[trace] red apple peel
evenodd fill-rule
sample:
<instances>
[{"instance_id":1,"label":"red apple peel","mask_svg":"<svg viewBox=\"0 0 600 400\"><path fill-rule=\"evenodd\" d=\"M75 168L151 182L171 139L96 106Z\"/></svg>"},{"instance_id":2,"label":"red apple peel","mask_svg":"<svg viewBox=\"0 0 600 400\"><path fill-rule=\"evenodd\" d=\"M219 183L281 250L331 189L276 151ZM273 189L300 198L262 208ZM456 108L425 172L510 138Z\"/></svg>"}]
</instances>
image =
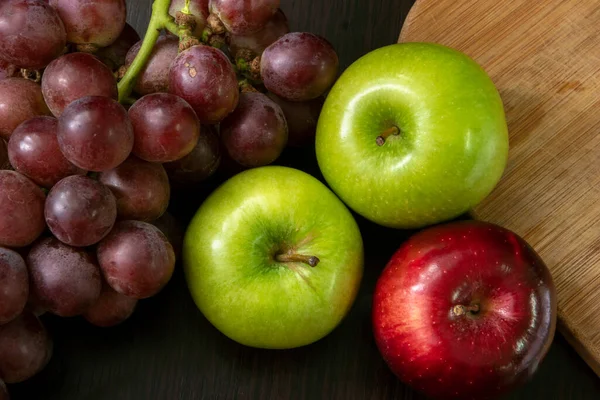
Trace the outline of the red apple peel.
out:
<instances>
[{"instance_id":1,"label":"red apple peel","mask_svg":"<svg viewBox=\"0 0 600 400\"><path fill-rule=\"evenodd\" d=\"M548 269L537 253L520 237L511 231L493 224L476 221L460 221L428 228L413 236L394 254L377 282L373 307L373 324L376 343L384 359L392 371L405 383L433 399L481 399L494 398L520 385L531 377L547 353L555 333L557 308L555 287Z\"/></svg>"}]
</instances>

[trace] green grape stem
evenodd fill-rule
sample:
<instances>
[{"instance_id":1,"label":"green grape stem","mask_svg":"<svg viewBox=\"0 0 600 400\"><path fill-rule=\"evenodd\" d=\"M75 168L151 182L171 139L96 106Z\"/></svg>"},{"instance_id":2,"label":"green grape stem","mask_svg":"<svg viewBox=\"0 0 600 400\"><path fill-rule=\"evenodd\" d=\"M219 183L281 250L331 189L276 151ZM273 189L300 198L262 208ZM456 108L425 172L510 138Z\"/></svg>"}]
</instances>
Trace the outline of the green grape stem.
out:
<instances>
[{"instance_id":1,"label":"green grape stem","mask_svg":"<svg viewBox=\"0 0 600 400\"><path fill-rule=\"evenodd\" d=\"M118 84L119 100L120 104L127 104L138 77L146 64L153 50L162 29L166 29L174 34L178 35L179 29L173 18L169 14L169 8L172 0L155 0L152 6L152 12L147 31L144 37L141 48L135 58Z\"/></svg>"},{"instance_id":2,"label":"green grape stem","mask_svg":"<svg viewBox=\"0 0 600 400\"><path fill-rule=\"evenodd\" d=\"M190 10L189 6L190 7L191 0L187 0L185 1L185 5L184 8L180 11L183 12L185 14L191 14Z\"/></svg>"},{"instance_id":3,"label":"green grape stem","mask_svg":"<svg viewBox=\"0 0 600 400\"><path fill-rule=\"evenodd\" d=\"M203 30L201 39L196 37L191 33L195 27L195 22L191 16L190 8L190 0L186 0L185 5L179 13L177 19L168 14L172 0L154 0L152 7L152 12L147 30L140 49L131 64L119 71L118 76L123 76L118 83L118 101L124 105L131 105L134 100L131 96L138 78L148 61L162 30L166 30L178 37L180 42L179 51L184 51L190 47L203 43L217 48L221 48L226 45L226 29L220 20L214 15L210 15L208 19L208 26ZM231 61L238 73L256 82L260 82L260 57L253 58L248 55ZM244 78L244 84L240 87L247 91L257 91L248 80Z\"/></svg>"}]
</instances>

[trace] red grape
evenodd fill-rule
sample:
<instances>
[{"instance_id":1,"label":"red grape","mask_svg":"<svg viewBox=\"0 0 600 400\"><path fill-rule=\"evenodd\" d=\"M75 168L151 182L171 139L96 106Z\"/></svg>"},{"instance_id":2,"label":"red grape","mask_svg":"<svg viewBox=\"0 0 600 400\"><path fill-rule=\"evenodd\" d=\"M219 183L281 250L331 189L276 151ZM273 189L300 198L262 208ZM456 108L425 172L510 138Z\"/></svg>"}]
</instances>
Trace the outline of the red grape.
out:
<instances>
[{"instance_id":1,"label":"red grape","mask_svg":"<svg viewBox=\"0 0 600 400\"><path fill-rule=\"evenodd\" d=\"M178 37L161 35L158 39L146 64L139 75L134 89L138 94L143 95L159 92L167 92L169 87L169 73L171 64L178 54L179 44ZM126 65L130 65L137 55L142 45L142 41L133 45L127 54L126 59Z\"/></svg>"},{"instance_id":2,"label":"red grape","mask_svg":"<svg viewBox=\"0 0 600 400\"><path fill-rule=\"evenodd\" d=\"M246 167L254 167L263 166L271 163L277 159L287 144L288 132L287 123L281 108L264 94L253 92L241 94L239 105L236 110L221 123L221 135L224 144L231 158Z\"/></svg>"},{"instance_id":3,"label":"red grape","mask_svg":"<svg viewBox=\"0 0 600 400\"><path fill-rule=\"evenodd\" d=\"M265 87L270 91L285 99L295 101L302 101L314 99L324 94L334 84L339 68L339 60L335 51L329 42L322 37L309 33L292 32L282 37L266 49L263 53L261 61L261 74Z\"/></svg>"},{"instance_id":4,"label":"red grape","mask_svg":"<svg viewBox=\"0 0 600 400\"><path fill-rule=\"evenodd\" d=\"M231 35L229 44L232 54L236 55L239 50L244 49L250 50L257 55L261 55L266 48L284 35L290 32L288 21L286 16L282 10L278 10L269 20L264 27L264 28L257 32L249 35Z\"/></svg>"},{"instance_id":5,"label":"red grape","mask_svg":"<svg viewBox=\"0 0 600 400\"><path fill-rule=\"evenodd\" d=\"M0 378L7 383L15 383L22 382L32 377L42 370L47 363L52 352L52 342L42 322L34 315L30 313L23 313L8 324L0 326L0 367Z\"/></svg>"},{"instance_id":6,"label":"red grape","mask_svg":"<svg viewBox=\"0 0 600 400\"><path fill-rule=\"evenodd\" d=\"M45 217L47 225L56 238L68 245L79 247L89 246L98 242L108 234L116 221L117 213L117 206L115 198L108 187L97 181L85 176L74 175L60 180L50 191L45 202Z\"/></svg>"},{"instance_id":7,"label":"red grape","mask_svg":"<svg viewBox=\"0 0 600 400\"><path fill-rule=\"evenodd\" d=\"M64 51L66 44L66 38L65 27L57 12L44 1L36 0L3 0L0 6L0 58L9 63L23 68L36 69L41 69Z\"/></svg>"},{"instance_id":8,"label":"red grape","mask_svg":"<svg viewBox=\"0 0 600 400\"><path fill-rule=\"evenodd\" d=\"M8 147L6 142L2 139L0 137L0 170L5 169L9 169L10 165L9 164Z\"/></svg>"},{"instance_id":9,"label":"red grape","mask_svg":"<svg viewBox=\"0 0 600 400\"><path fill-rule=\"evenodd\" d=\"M0 59L0 80L7 78L13 77L17 76L18 71L17 67L11 64Z\"/></svg>"},{"instance_id":10,"label":"red grape","mask_svg":"<svg viewBox=\"0 0 600 400\"><path fill-rule=\"evenodd\" d=\"M24 260L18 253L12 250L0 247L0 325L6 324L18 316L24 309L29 296L29 286L27 268Z\"/></svg>"},{"instance_id":11,"label":"red grape","mask_svg":"<svg viewBox=\"0 0 600 400\"><path fill-rule=\"evenodd\" d=\"M100 294L102 282L99 268L94 259L93 255L86 250L72 247L64 244L54 237L47 237L35 243L27 257L27 263L29 267L31 290L39 303L43 308L56 315L63 317L70 317L83 314L96 302Z\"/></svg>"},{"instance_id":12,"label":"red grape","mask_svg":"<svg viewBox=\"0 0 600 400\"><path fill-rule=\"evenodd\" d=\"M10 398L5 384L0 378L0 400L10 400Z\"/></svg>"},{"instance_id":13,"label":"red grape","mask_svg":"<svg viewBox=\"0 0 600 400\"><path fill-rule=\"evenodd\" d=\"M157 227L166 237L171 244L173 248L176 258L180 255L183 243L184 234L185 234L184 226L171 214L167 211L158 219L151 222L151 224Z\"/></svg>"},{"instance_id":14,"label":"red grape","mask_svg":"<svg viewBox=\"0 0 600 400\"><path fill-rule=\"evenodd\" d=\"M7 78L0 81L0 138L8 139L15 128L23 122L36 116L51 115L50 111L44 101L40 85L28 80L20 78Z\"/></svg>"},{"instance_id":15,"label":"red grape","mask_svg":"<svg viewBox=\"0 0 600 400\"><path fill-rule=\"evenodd\" d=\"M37 184L44 187L50 188L60 180L68 176L85 174L86 171L75 166L66 159L60 150L57 137L58 122L55 118L43 116L45 117L35 117L21 124L13 131L8 144L8 153L11 164L15 170L27 176Z\"/></svg>"},{"instance_id":16,"label":"red grape","mask_svg":"<svg viewBox=\"0 0 600 400\"><path fill-rule=\"evenodd\" d=\"M126 23L123 30L117 40L107 47L102 48L96 52L96 56L100 58L100 60L113 70L117 70L121 66L125 65L127 53L140 39L140 37L136 30L130 25Z\"/></svg>"},{"instance_id":17,"label":"red grape","mask_svg":"<svg viewBox=\"0 0 600 400\"><path fill-rule=\"evenodd\" d=\"M203 30L206 25L206 21L209 15L208 4L209 0L191 0L189 8L190 12L194 17L196 24L195 30L193 32L194 36L201 37ZM177 14L177 12L182 10L185 6L186 0L172 0L169 10L170 15L175 18Z\"/></svg>"},{"instance_id":18,"label":"red grape","mask_svg":"<svg viewBox=\"0 0 600 400\"><path fill-rule=\"evenodd\" d=\"M102 287L102 291L96 303L83 314L83 317L89 322L96 326L103 327L111 327L119 324L126 320L132 315L135 310L138 300L123 295L114 291L108 284L104 283Z\"/></svg>"},{"instance_id":19,"label":"red grape","mask_svg":"<svg viewBox=\"0 0 600 400\"><path fill-rule=\"evenodd\" d=\"M314 143L317 123L324 103L324 97L319 97L315 99L302 102L295 102L286 100L272 93L266 93L270 98L281 107L288 124L288 146L293 147L302 147Z\"/></svg>"},{"instance_id":20,"label":"red grape","mask_svg":"<svg viewBox=\"0 0 600 400\"><path fill-rule=\"evenodd\" d=\"M205 180L215 173L219 166L221 158L219 137L214 128L210 125L206 125L202 127L202 132L196 145L191 153L180 159L169 163L165 163L164 166L171 180L182 185L195 184Z\"/></svg>"},{"instance_id":21,"label":"red grape","mask_svg":"<svg viewBox=\"0 0 600 400\"><path fill-rule=\"evenodd\" d=\"M170 198L170 189L168 177L163 166L157 163L151 163L132 156L114 169L103 172L99 175L99 180L112 191L116 199L119 219L131 219L149 221L159 218L167 209Z\"/></svg>"},{"instance_id":22,"label":"red grape","mask_svg":"<svg viewBox=\"0 0 600 400\"><path fill-rule=\"evenodd\" d=\"M201 128L199 120L195 112L187 102L178 96L166 93L154 93L140 98L129 110L129 116L133 126L135 139L132 153L144 160L154 162L168 162L180 159L191 152L197 143Z\"/></svg>"},{"instance_id":23,"label":"red grape","mask_svg":"<svg viewBox=\"0 0 600 400\"><path fill-rule=\"evenodd\" d=\"M42 190L29 179L23 175L17 172L8 170L0 170L0 246L13 247L24 247L29 245L42 233L45 228L44 215L44 208L45 196Z\"/></svg>"},{"instance_id":24,"label":"red grape","mask_svg":"<svg viewBox=\"0 0 600 400\"><path fill-rule=\"evenodd\" d=\"M134 140L133 129L126 110L116 101L107 97L95 96L88 96L75 101L67 106L59 118L58 139L60 149L68 160L77 166L86 170L98 172L114 168L125 160L131 152Z\"/></svg>"},{"instance_id":25,"label":"red grape","mask_svg":"<svg viewBox=\"0 0 600 400\"><path fill-rule=\"evenodd\" d=\"M173 248L163 233L156 227L148 223L139 221L119 221L109 235L101 241L97 248L97 256L104 276L108 284L116 291L129 297L140 299L151 297L159 292L168 282L173 274L175 263L175 257Z\"/></svg>"},{"instance_id":26,"label":"red grape","mask_svg":"<svg viewBox=\"0 0 600 400\"><path fill-rule=\"evenodd\" d=\"M72 53L63 56L51 62L44 72L41 85L44 98L49 108L56 117L60 116L66 106L78 99L88 96L102 96L117 99L118 93L116 80L109 68L93 55L85 53Z\"/></svg>"},{"instance_id":27,"label":"red grape","mask_svg":"<svg viewBox=\"0 0 600 400\"><path fill-rule=\"evenodd\" d=\"M126 22L126 7L125 0L50 0L50 4L57 9L59 14L65 25L68 42L79 44L92 44L99 47L105 47L111 44L118 38L122 31Z\"/></svg>"},{"instance_id":28,"label":"red grape","mask_svg":"<svg viewBox=\"0 0 600 400\"><path fill-rule=\"evenodd\" d=\"M181 97L191 105L202 123L210 124L219 122L235 109L239 100L239 89L236 74L231 63L222 51L208 46L199 45L194 46L179 54L172 64L170 72L170 92Z\"/></svg>"},{"instance_id":29,"label":"red grape","mask_svg":"<svg viewBox=\"0 0 600 400\"><path fill-rule=\"evenodd\" d=\"M280 0L210 0L209 5L210 11L219 17L229 32L238 35L247 35L258 31L262 29L271 17L278 9L280 4Z\"/></svg>"}]
</instances>

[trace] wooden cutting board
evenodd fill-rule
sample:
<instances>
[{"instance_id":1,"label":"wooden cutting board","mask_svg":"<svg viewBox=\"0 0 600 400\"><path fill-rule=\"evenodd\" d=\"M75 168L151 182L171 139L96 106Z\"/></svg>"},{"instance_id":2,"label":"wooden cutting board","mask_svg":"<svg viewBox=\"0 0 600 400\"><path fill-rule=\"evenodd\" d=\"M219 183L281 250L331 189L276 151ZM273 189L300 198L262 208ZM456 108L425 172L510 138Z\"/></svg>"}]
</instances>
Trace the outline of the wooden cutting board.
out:
<instances>
[{"instance_id":1,"label":"wooden cutting board","mask_svg":"<svg viewBox=\"0 0 600 400\"><path fill-rule=\"evenodd\" d=\"M417 0L407 18L399 40L436 42L461 50L481 64L496 84L504 101L510 135L509 163L503 178L493 193L473 211L474 217L500 224L520 234L538 251L553 273L558 292L559 328L595 372L600 375L600 0Z\"/></svg>"}]
</instances>

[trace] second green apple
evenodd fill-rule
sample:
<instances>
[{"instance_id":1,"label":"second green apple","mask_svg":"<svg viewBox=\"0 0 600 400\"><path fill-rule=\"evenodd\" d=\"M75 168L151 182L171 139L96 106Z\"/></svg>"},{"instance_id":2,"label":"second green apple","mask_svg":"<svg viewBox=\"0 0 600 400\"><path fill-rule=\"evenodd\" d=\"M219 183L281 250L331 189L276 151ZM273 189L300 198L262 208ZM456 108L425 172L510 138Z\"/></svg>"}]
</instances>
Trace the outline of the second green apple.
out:
<instances>
[{"instance_id":1,"label":"second green apple","mask_svg":"<svg viewBox=\"0 0 600 400\"><path fill-rule=\"evenodd\" d=\"M418 228L458 217L483 200L497 184L506 166L508 151L508 134L502 100L492 80L478 64L463 53L440 45L428 43L405 43L383 47L364 56L348 68L336 83L327 98L318 123L316 149L319 166L327 182L348 206L366 218L381 225L397 228Z\"/></svg>"},{"instance_id":2,"label":"second green apple","mask_svg":"<svg viewBox=\"0 0 600 400\"><path fill-rule=\"evenodd\" d=\"M183 248L183 263L189 290L196 304L209 321L225 335L241 344L258 348L285 349L308 345L324 337L334 330L345 317L354 303L363 276L363 243L359 229L352 215L343 203L321 182L304 172L287 167L269 166L247 170L231 178L211 194L192 219L186 233Z\"/></svg>"}]
</instances>

